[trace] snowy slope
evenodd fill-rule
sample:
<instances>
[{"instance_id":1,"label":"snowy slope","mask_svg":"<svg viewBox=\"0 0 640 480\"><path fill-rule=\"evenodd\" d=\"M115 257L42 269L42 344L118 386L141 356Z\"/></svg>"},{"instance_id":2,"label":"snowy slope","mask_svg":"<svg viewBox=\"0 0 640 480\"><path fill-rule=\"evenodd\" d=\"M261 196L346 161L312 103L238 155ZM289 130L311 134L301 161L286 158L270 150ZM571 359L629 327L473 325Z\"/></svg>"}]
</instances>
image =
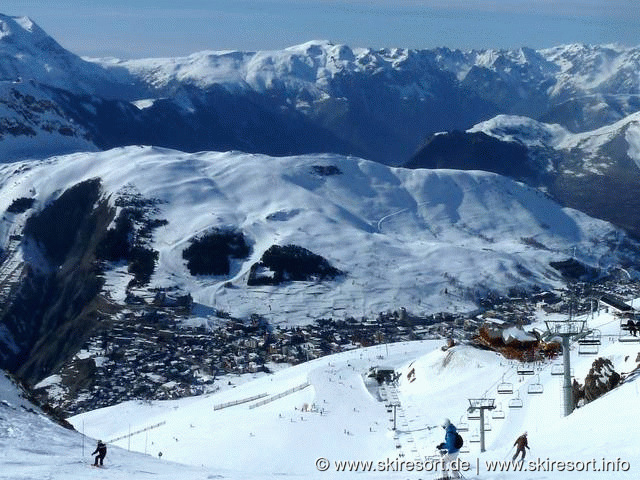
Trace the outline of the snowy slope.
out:
<instances>
[{"instance_id":1,"label":"snowy slope","mask_svg":"<svg viewBox=\"0 0 640 480\"><path fill-rule=\"evenodd\" d=\"M2 62L0 69L0 83L16 85L29 82L62 89L69 92L95 94L107 97L126 95L131 78L123 69L114 69L108 72L99 65L82 59L62 47L30 18L9 16L0 14L0 58Z\"/></svg>"},{"instance_id":2,"label":"snowy slope","mask_svg":"<svg viewBox=\"0 0 640 480\"><path fill-rule=\"evenodd\" d=\"M506 141L516 141L528 147L547 147L568 150L576 148L595 154L602 146L627 129L636 130L640 121L640 113L634 113L615 123L592 131L573 134L558 124L548 124L525 117L506 115L499 115L489 120L479 123L467 131L472 132L482 131L487 134ZM633 141L629 141L629 152L637 148Z\"/></svg>"},{"instance_id":3,"label":"snowy slope","mask_svg":"<svg viewBox=\"0 0 640 480\"><path fill-rule=\"evenodd\" d=\"M526 478L531 480L557 478L636 478L640 460L636 447L640 435L629 422L639 398L637 376L614 391L562 418L560 380L550 373L557 361L538 365L534 376L518 378L515 366L495 354L461 345L442 352L440 340L382 345L348 351L282 370L272 375L239 379L218 393L174 401L154 402L129 402L71 418L79 434L66 430L45 418L24 399L4 375L0 375L0 478L16 480L43 478L73 480L83 478L176 478L193 479L216 478L242 479L265 478L339 478L352 475L337 471L336 461L372 461L375 468L434 458L435 445L442 441L443 432L439 425L445 416L459 426L468 421L470 430L462 433L469 451L464 450L460 457L471 464L466 478L499 479ZM509 458L514 438L527 429L531 448L527 459L536 465L549 461L580 462L593 465L588 473L544 471L493 473L485 462ZM587 318L589 327L601 330L603 341L599 355L612 360L618 372L628 372L637 366L638 343L618 343L619 319L604 313ZM473 440L478 420L466 420L467 398L495 397L506 418L495 420L488 413L487 451L481 455ZM370 367L377 365L394 368L400 373L398 387L380 387L366 376ZM88 465L96 437L110 442L105 471L93 470ZM358 473L359 478L436 478L432 472L410 472L405 471ZM496 385L501 382L511 382L523 401L523 409L516 410L506 407L513 395L496 394ZM575 345L572 349L572 364L577 380L582 380L595 357L578 355ZM541 383L545 392L534 396L526 393L530 383ZM316 459L325 457L330 463L328 472L317 471ZM396 431L391 430L394 412L384 405L397 402ZM593 472L593 466L601 468L603 458L610 463L610 472Z\"/></svg>"},{"instance_id":4,"label":"snowy slope","mask_svg":"<svg viewBox=\"0 0 640 480\"><path fill-rule=\"evenodd\" d=\"M89 465L94 461L90 455L95 447L95 439L82 437L79 433L68 430L51 421L20 395L20 391L0 370L0 479L9 480L43 478L63 480L88 479L109 477L118 480L155 478L156 479L168 479L185 478L197 480L212 478L209 471L202 468L174 464L170 462L159 462L145 455L128 452L110 445L107 460L107 467L103 470L95 469ZM118 459L109 465L110 458Z\"/></svg>"},{"instance_id":5,"label":"snowy slope","mask_svg":"<svg viewBox=\"0 0 640 480\"><path fill-rule=\"evenodd\" d=\"M0 168L0 208L5 210L16 197L35 197L37 210L77 182L100 177L105 195L112 203L123 191L140 193L145 198L159 200L155 216L169 222L155 231L152 245L159 253L159 261L149 287L176 287L191 294L196 302L242 317L257 312L273 322L304 323L320 317L375 315L381 311L403 307L417 313L474 309L474 300L488 292L537 285L545 288L563 284L559 273L549 267L549 262L577 255L579 260L605 269L626 254L616 249L625 235L606 223L557 205L542 194L503 177L482 172L412 170L391 168L364 160L330 155L272 158L235 152L190 154L147 147L133 147L94 154L79 154L53 158L41 163L17 163ZM249 269L271 245L296 244L326 258L333 265L347 274L334 280L321 282L290 282L277 286L246 287ZM216 227L232 227L242 231L253 248L247 259L234 261L229 276L191 276L181 255L193 238ZM108 295L122 302L130 276L114 266L107 274ZM12 224L25 216L6 216L0 230L5 245L16 228ZM339 174L318 174L316 167L334 167ZM228 281L236 288L223 288Z\"/></svg>"},{"instance_id":6,"label":"snowy slope","mask_svg":"<svg viewBox=\"0 0 640 480\"><path fill-rule=\"evenodd\" d=\"M158 426L113 443L155 456L161 450L164 458L226 472L229 478L273 477L285 474L307 478L338 478L334 462L343 460L383 462L396 460L415 461L433 458L436 445L442 441L443 431L439 426L445 416L458 425L468 422L471 429L463 433L467 447L460 457L471 463L470 478L525 478L532 479L561 478L577 474L567 472L491 473L485 461L507 459L516 436L528 430L531 450L528 460L579 462L600 466L602 460L628 462L630 471L580 473L580 478L636 478L639 459L635 446L640 439L637 429L628 429L629 416L638 400L637 378L566 417L562 417L560 380L550 372L557 361L535 365L536 375L518 378L515 365L495 354L463 345L442 352L438 340L384 345L355 350L319 359L241 384L220 393L176 401L145 403L130 402L71 418L76 427L83 425L89 435L115 439L149 427ZM588 326L602 330L603 338L600 355L612 360L617 371L627 372L636 367L638 344L618 343L619 321L605 313L588 319ZM491 430L486 432L487 451L481 454L473 438L477 433L477 420L466 420L467 398L495 397L506 418L494 419L487 415ZM374 364L396 368L401 374L398 386L379 387L365 375ZM515 395L498 395L495 388L499 382L512 382L524 404L522 409L511 409L506 405ZM577 355L575 345L572 350L572 363L577 379L582 380L595 357ZM329 472L317 472L315 461L320 457L330 459ZM537 395L526 394L531 383L543 385L544 393ZM387 403L398 403L395 432L391 430L394 416ZM406 472L384 473L390 478L406 478ZM383 473L361 474L359 478L375 478ZM414 474L421 478L434 478L433 473Z\"/></svg>"}]
</instances>

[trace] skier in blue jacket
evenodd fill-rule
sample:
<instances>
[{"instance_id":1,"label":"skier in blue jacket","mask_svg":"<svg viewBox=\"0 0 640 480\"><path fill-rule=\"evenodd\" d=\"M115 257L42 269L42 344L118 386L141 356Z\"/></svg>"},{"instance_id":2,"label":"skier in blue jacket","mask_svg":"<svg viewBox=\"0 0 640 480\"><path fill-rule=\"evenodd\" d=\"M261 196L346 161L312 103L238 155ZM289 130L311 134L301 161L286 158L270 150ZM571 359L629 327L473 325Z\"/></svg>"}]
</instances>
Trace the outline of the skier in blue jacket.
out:
<instances>
[{"instance_id":1,"label":"skier in blue jacket","mask_svg":"<svg viewBox=\"0 0 640 480\"><path fill-rule=\"evenodd\" d=\"M461 478L460 473L457 468L451 468L451 466L456 460L460 449L456 447L456 442L457 432L456 427L452 424L448 418L443 421L442 426L445 430L445 441L436 447L443 453L443 470L446 477L447 471L452 471L453 478Z\"/></svg>"}]
</instances>

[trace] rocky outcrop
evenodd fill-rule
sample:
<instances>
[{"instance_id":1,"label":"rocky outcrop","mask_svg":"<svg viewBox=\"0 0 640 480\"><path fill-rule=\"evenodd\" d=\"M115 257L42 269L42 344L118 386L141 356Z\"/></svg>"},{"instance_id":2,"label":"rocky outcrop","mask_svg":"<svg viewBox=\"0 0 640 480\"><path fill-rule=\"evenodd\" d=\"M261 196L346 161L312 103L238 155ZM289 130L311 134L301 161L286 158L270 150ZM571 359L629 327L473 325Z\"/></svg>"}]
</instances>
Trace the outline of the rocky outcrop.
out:
<instances>
[{"instance_id":1,"label":"rocky outcrop","mask_svg":"<svg viewBox=\"0 0 640 480\"><path fill-rule=\"evenodd\" d=\"M101 196L101 186L99 180L88 180L68 189L54 201L28 219L24 231L25 252L30 252L24 274L15 294L5 306L0 314L0 326L11 334L13 345L0 344L0 355L1 367L17 373L19 377L29 382L37 381L52 371L68 356L76 352L96 325L99 319L96 307L97 296L102 286L99 266L95 260L95 248L113 217L113 211Z\"/></svg>"},{"instance_id":2,"label":"rocky outcrop","mask_svg":"<svg viewBox=\"0 0 640 480\"><path fill-rule=\"evenodd\" d=\"M594 361L590 370L585 379L584 386L574 381L574 402L578 408L596 399L617 387L621 380L620 374L615 371L612 361L601 357Z\"/></svg>"}]
</instances>

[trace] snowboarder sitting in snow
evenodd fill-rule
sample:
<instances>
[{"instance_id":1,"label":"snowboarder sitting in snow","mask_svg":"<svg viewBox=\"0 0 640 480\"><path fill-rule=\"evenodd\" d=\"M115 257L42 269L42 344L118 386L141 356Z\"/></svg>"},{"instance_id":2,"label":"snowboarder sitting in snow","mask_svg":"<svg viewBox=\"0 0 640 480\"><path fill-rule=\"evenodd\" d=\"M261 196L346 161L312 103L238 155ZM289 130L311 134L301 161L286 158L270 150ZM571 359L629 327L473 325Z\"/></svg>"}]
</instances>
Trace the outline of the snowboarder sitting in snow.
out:
<instances>
[{"instance_id":1,"label":"snowboarder sitting in snow","mask_svg":"<svg viewBox=\"0 0 640 480\"><path fill-rule=\"evenodd\" d=\"M95 459L94 466L98 466L98 461L100 466L104 465L103 464L103 461L105 457L107 452L107 448L105 443L102 442L102 440L99 440L97 444L96 450L90 455L93 455L98 454Z\"/></svg>"},{"instance_id":2,"label":"snowboarder sitting in snow","mask_svg":"<svg viewBox=\"0 0 640 480\"><path fill-rule=\"evenodd\" d=\"M445 441L436 447L444 454L443 461L443 468L445 476L446 476L448 470L453 470L453 478L461 478L460 473L457 468L450 468L457 458L460 448L458 439L459 435L457 432L456 427L452 424L448 418L443 421L442 426L445 430Z\"/></svg>"},{"instance_id":3,"label":"snowboarder sitting in snow","mask_svg":"<svg viewBox=\"0 0 640 480\"><path fill-rule=\"evenodd\" d=\"M516 451L511 461L515 461L519 454L522 453L522 457L521 460L524 460L526 453L525 448L530 449L528 445L527 433L526 431L519 437L518 437L514 443L514 446L518 446L517 447Z\"/></svg>"}]
</instances>

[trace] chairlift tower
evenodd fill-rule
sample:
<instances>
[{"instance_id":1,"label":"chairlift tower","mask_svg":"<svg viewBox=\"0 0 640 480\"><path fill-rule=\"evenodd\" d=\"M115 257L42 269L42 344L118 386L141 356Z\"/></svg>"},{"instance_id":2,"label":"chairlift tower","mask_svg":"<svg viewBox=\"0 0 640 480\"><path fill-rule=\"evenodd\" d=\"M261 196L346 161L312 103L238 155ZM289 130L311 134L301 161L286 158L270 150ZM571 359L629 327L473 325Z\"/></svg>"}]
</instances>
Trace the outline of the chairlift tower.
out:
<instances>
[{"instance_id":1,"label":"chairlift tower","mask_svg":"<svg viewBox=\"0 0 640 480\"><path fill-rule=\"evenodd\" d=\"M484 411L487 410L493 410L496 408L495 403L495 399L491 398L478 398L474 399L469 399L470 406L469 406L467 411L471 413L479 409L480 419L480 451L485 453L485 434Z\"/></svg>"},{"instance_id":2,"label":"chairlift tower","mask_svg":"<svg viewBox=\"0 0 640 480\"><path fill-rule=\"evenodd\" d=\"M570 341L572 337L583 336L586 332L585 328L586 320L575 320L570 316L568 320L549 320L545 321L546 326L548 331L551 336L556 336L561 337L562 341L563 360L564 372L563 386L564 416L568 416L574 410L572 395L571 371L570 356Z\"/></svg>"}]
</instances>

